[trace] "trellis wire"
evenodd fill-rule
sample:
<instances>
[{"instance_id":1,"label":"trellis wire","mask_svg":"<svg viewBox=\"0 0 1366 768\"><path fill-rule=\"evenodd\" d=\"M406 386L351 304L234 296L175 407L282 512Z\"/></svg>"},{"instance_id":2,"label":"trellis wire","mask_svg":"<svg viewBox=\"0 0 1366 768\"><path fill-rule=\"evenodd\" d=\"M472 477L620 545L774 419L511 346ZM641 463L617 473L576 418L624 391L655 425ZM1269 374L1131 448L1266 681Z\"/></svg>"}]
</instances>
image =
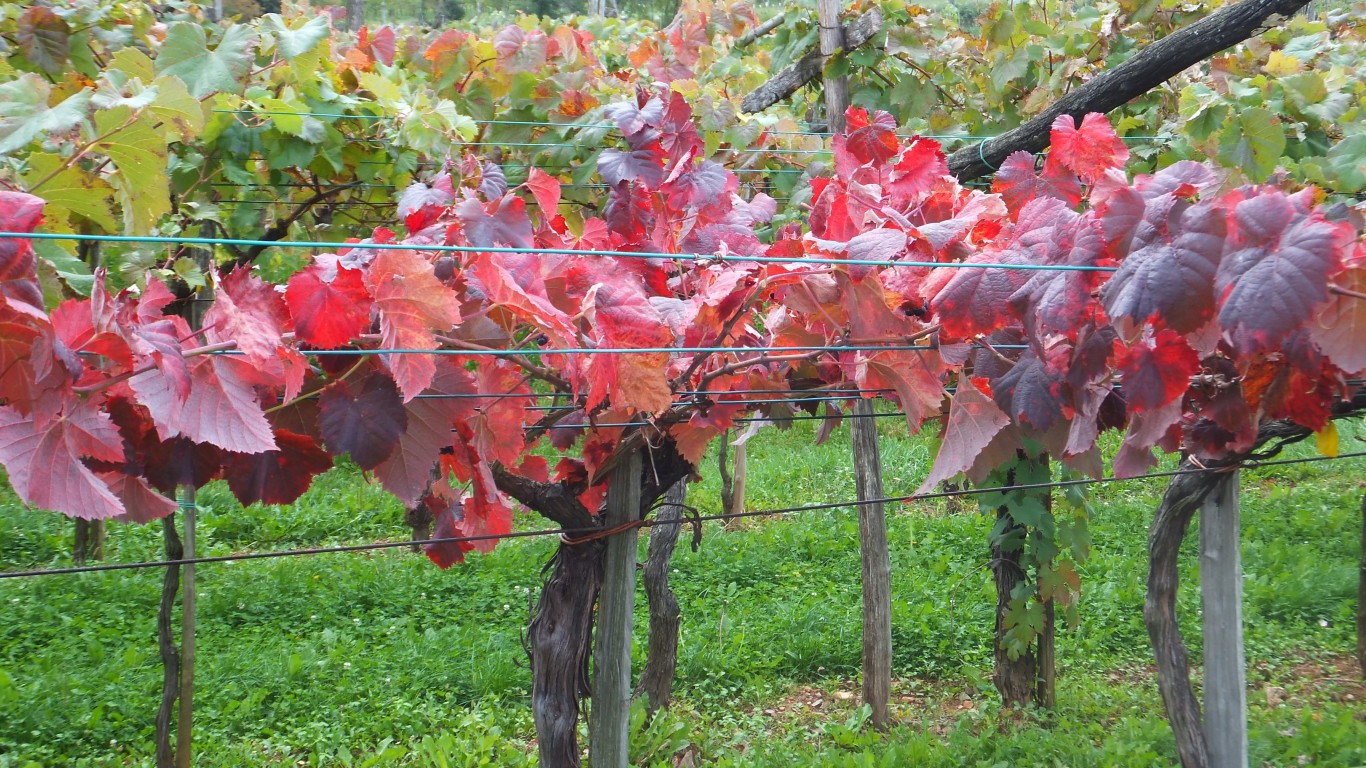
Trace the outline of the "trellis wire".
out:
<instances>
[{"instance_id":1,"label":"trellis wire","mask_svg":"<svg viewBox=\"0 0 1366 768\"><path fill-rule=\"evenodd\" d=\"M0 231L0 238L13 239L61 240L178 245L220 245L362 250L401 250L429 252L524 254L545 254L674 260L700 259L706 261L768 263L813 264L923 268L953 268L1010 269L1028 271L1114 272L1118 267L1064 265L1060 264L1008 264L969 262L939 262L811 257L786 257L685 254L604 250L581 250L566 248L436 245L421 245L409 243L374 243L366 242L265 240L221 238L112 235L89 235L65 233L31 233Z\"/></svg>"},{"instance_id":2,"label":"trellis wire","mask_svg":"<svg viewBox=\"0 0 1366 768\"><path fill-rule=\"evenodd\" d=\"M203 557L0 573L0 580L159 567L171 567L189 564L215 563L336 553L383 550L425 545L470 543L549 536L570 536L594 533L602 529L590 528L541 530L470 536L401 541ZM906 496L890 496L874 499L833 502L751 511L698 516L687 520L669 521L643 520L638 527L653 527L657 525L683 525L692 520L703 522L839 509L874 504L900 503L1014 491L1038 490L1100 483L1123 482L1172 477L1180 475L1224 471L1220 469L1191 468L1149 473L1127 478L1109 476L1096 479L1079 479L942 491ZM1250 469L1366 457L1366 451L1327 456L1248 462L1241 467Z\"/></svg>"},{"instance_id":3,"label":"trellis wire","mask_svg":"<svg viewBox=\"0 0 1366 768\"><path fill-rule=\"evenodd\" d=\"M615 129L619 127L616 123L557 123L545 121L479 120L472 120L476 124L494 126L542 127L571 130L594 129ZM369 119L398 119L398 115L353 115L330 113L290 112L263 110L235 110L215 109L214 113L277 116L319 117ZM996 136L969 134L898 134L898 138L915 139L988 141L1000 137ZM830 138L831 132L778 130L760 126L762 133L773 135L785 135ZM1121 136L1124 141L1171 141L1172 135L1147 135Z\"/></svg>"}]
</instances>

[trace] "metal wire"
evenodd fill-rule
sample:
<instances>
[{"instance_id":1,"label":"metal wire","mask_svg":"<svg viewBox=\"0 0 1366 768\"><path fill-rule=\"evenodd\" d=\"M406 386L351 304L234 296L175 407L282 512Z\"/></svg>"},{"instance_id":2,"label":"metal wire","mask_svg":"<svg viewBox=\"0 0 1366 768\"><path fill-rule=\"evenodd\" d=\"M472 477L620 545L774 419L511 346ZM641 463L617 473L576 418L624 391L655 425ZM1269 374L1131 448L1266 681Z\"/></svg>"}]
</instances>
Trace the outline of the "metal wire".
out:
<instances>
[{"instance_id":1,"label":"metal wire","mask_svg":"<svg viewBox=\"0 0 1366 768\"><path fill-rule=\"evenodd\" d=\"M423 545L468 543L549 536L570 536L594 533L602 529L588 528L541 530L484 535L375 543L191 558L0 573L0 579L24 578L139 569L323 554L393 549ZM837 509L875 504L899 503L1025 490L1036 490L1102 483L1136 481L1210 472L1219 470L1193 468L1150 473L1128 478L1108 477L965 489L899 496L889 496L873 499L823 503L743 512L705 515L689 519L700 521L714 521ZM1293 459L1248 462L1243 468L1256 468L1359 458L1366 456L1366 450L1332 457L1323 456ZM687 524L688 520L674 521L643 520L638 527Z\"/></svg>"},{"instance_id":2,"label":"metal wire","mask_svg":"<svg viewBox=\"0 0 1366 768\"><path fill-rule=\"evenodd\" d=\"M556 248L487 247L444 245L419 245L408 243L367 243L332 241L255 240L251 239L114 235L90 235L63 233L31 233L0 231L0 238L132 243L152 243L174 245L215 245L377 250L403 250L427 252L547 254L666 260L698 259L726 262L814 264L924 268L968 268L1073 272L1115 272L1117 267L1059 265L1053 264L1009 264L966 262L939 262L811 257L727 256L705 254L689 254Z\"/></svg>"}]
</instances>

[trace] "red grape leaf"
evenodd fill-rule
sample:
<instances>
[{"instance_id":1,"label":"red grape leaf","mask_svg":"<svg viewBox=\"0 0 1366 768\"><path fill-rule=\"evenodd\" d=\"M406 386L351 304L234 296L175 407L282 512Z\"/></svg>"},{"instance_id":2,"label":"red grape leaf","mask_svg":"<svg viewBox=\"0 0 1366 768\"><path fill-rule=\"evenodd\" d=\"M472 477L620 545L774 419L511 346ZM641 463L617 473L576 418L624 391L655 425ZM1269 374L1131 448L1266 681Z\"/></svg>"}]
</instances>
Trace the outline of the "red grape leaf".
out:
<instances>
[{"instance_id":1,"label":"red grape leaf","mask_svg":"<svg viewBox=\"0 0 1366 768\"><path fill-rule=\"evenodd\" d=\"M1095 184L1108 170L1122 168L1129 158L1129 151L1123 140L1119 138L1105 116L1095 112L1086 114L1078 128L1072 116L1066 114L1058 116L1052 125L1050 154L1055 155L1063 165L1089 184Z\"/></svg>"},{"instance_id":2,"label":"red grape leaf","mask_svg":"<svg viewBox=\"0 0 1366 768\"><path fill-rule=\"evenodd\" d=\"M15 405L29 402L32 396L31 384L35 378L31 358L35 341L40 337L40 331L27 323L5 322L0 320L0 402L5 402ZM5 314L0 311L0 318Z\"/></svg>"},{"instance_id":3,"label":"red grape leaf","mask_svg":"<svg viewBox=\"0 0 1366 768\"><path fill-rule=\"evenodd\" d=\"M1023 420L1039 433L1047 432L1062 415L1065 385L1034 353L1031 348L1024 352L1011 369L991 384L994 398L1003 410L1017 420Z\"/></svg>"},{"instance_id":4,"label":"red grape leaf","mask_svg":"<svg viewBox=\"0 0 1366 768\"><path fill-rule=\"evenodd\" d=\"M432 539L446 539L459 538L464 535L457 530L457 514L463 515L459 500L452 501L430 494L420 502L430 510L434 520ZM460 541L436 541L422 545L424 553L440 569L445 570L453 565L464 561L464 554L474 549L473 543Z\"/></svg>"},{"instance_id":5,"label":"red grape leaf","mask_svg":"<svg viewBox=\"0 0 1366 768\"><path fill-rule=\"evenodd\" d=\"M841 168L840 177L847 178L859 166L871 163L884 163L896 155L901 148L895 132L897 127L895 117L884 111L875 111L870 121L865 109L850 107L846 112L846 130L842 137L837 137L833 144L837 167Z\"/></svg>"},{"instance_id":6,"label":"red grape leaf","mask_svg":"<svg viewBox=\"0 0 1366 768\"><path fill-rule=\"evenodd\" d=\"M193 442L183 437L176 437L164 442L159 437L147 409L122 396L109 398L105 407L123 437L128 460L122 465L109 468L142 475L156 490L172 496L180 485L188 485L198 489L221 474L223 455L221 450L209 444Z\"/></svg>"},{"instance_id":7,"label":"red grape leaf","mask_svg":"<svg viewBox=\"0 0 1366 768\"><path fill-rule=\"evenodd\" d=\"M278 449L249 454L230 452L225 458L224 471L230 490L244 506L259 502L270 504L290 504L299 498L308 488L314 475L320 474L332 466L332 459L311 438L280 429L273 434Z\"/></svg>"},{"instance_id":8,"label":"red grape leaf","mask_svg":"<svg viewBox=\"0 0 1366 768\"><path fill-rule=\"evenodd\" d=\"M117 518L120 522L137 523L147 523L170 515L178 509L177 502L153 489L143 477L119 472L99 472L99 476L119 499L126 512Z\"/></svg>"},{"instance_id":9,"label":"red grape leaf","mask_svg":"<svg viewBox=\"0 0 1366 768\"><path fill-rule=\"evenodd\" d=\"M1074 207L1080 203L1082 196L1080 183L1076 175L1065 169L1051 154L1045 163L1042 175L1035 173L1035 156L1027 152L1017 151L1006 158L994 176L991 191L1000 195L1013 216L1029 202L1040 197L1051 197L1064 201L1068 207Z\"/></svg>"},{"instance_id":10,"label":"red grape leaf","mask_svg":"<svg viewBox=\"0 0 1366 768\"><path fill-rule=\"evenodd\" d=\"M387 66L393 66L396 49L396 36L394 30L386 24L376 31L373 38L369 43L369 47L375 58L381 61Z\"/></svg>"},{"instance_id":11,"label":"red grape leaf","mask_svg":"<svg viewBox=\"0 0 1366 768\"><path fill-rule=\"evenodd\" d=\"M538 168L531 168L528 173L526 185L531 192L542 214L542 222L546 223L558 216L558 207L561 194L561 185L558 179L551 176Z\"/></svg>"},{"instance_id":12,"label":"red grape leaf","mask_svg":"<svg viewBox=\"0 0 1366 768\"><path fill-rule=\"evenodd\" d=\"M1215 307L1214 280L1224 246L1226 227L1222 210L1207 202L1184 209L1166 230L1141 224L1136 229L1129 253L1101 291L1101 299L1107 313L1114 319L1126 319L1135 324L1146 322L1154 316L1160 317L1167 326L1180 333L1190 333L1200 328L1213 316Z\"/></svg>"},{"instance_id":13,"label":"red grape leaf","mask_svg":"<svg viewBox=\"0 0 1366 768\"><path fill-rule=\"evenodd\" d=\"M1215 274L1215 286L1219 296L1218 320L1240 352L1249 353L1275 350L1288 335L1309 323L1328 296L1328 275L1340 266L1342 258L1355 236L1346 222L1333 223L1299 214L1290 199L1280 192L1266 192L1238 203L1232 217L1231 247Z\"/></svg>"},{"instance_id":14,"label":"red grape leaf","mask_svg":"<svg viewBox=\"0 0 1366 768\"><path fill-rule=\"evenodd\" d=\"M969 338L978 334L990 332L1009 323L1013 319L1009 299L1029 278L1024 270L1008 269L944 267L934 270L923 284L924 295L928 298L936 321L942 324L944 334L951 338ZM1028 259L1024 250L1013 249L1002 252L978 254L974 262L996 262L1005 265L1025 263Z\"/></svg>"},{"instance_id":15,"label":"red grape leaf","mask_svg":"<svg viewBox=\"0 0 1366 768\"><path fill-rule=\"evenodd\" d=\"M618 278L611 283L598 283L592 286L583 300L585 315L597 332L600 347L617 349L670 347L674 342L674 337L657 308L649 302L643 291ZM668 352L636 353L621 353L595 354L589 364L589 387L585 408L592 409L610 397L613 405L630 407L648 413L660 413L672 406L672 395L667 376Z\"/></svg>"},{"instance_id":16,"label":"red grape leaf","mask_svg":"<svg viewBox=\"0 0 1366 768\"><path fill-rule=\"evenodd\" d=\"M664 171L659 153L649 149L627 151L607 149L600 154L597 161L599 173L605 182L614 187L623 182L639 182L651 188L657 188L664 179Z\"/></svg>"},{"instance_id":17,"label":"red grape leaf","mask_svg":"<svg viewBox=\"0 0 1366 768\"><path fill-rule=\"evenodd\" d=\"M427 350L438 348L433 331L445 332L460 322L459 297L435 277L431 263L414 252L406 250L385 250L376 255L369 268L367 283L379 313L382 344L386 349ZM435 356L408 352L384 355L385 360L407 402L429 385L436 370Z\"/></svg>"},{"instance_id":18,"label":"red grape leaf","mask_svg":"<svg viewBox=\"0 0 1366 768\"><path fill-rule=\"evenodd\" d=\"M407 415L402 398L392 379L384 373L373 371L360 381L354 392L345 380L339 380L325 388L319 398L320 415L318 426L328 449L333 455L347 453L364 470L373 470L390 456L407 427Z\"/></svg>"},{"instance_id":19,"label":"red grape leaf","mask_svg":"<svg viewBox=\"0 0 1366 768\"><path fill-rule=\"evenodd\" d=\"M1176 398L1160 409L1134 414L1123 442L1113 461L1114 474L1118 477L1134 477L1142 474L1158 463L1152 454L1152 447L1165 438L1173 428L1179 425L1182 413L1182 399Z\"/></svg>"},{"instance_id":20,"label":"red grape leaf","mask_svg":"<svg viewBox=\"0 0 1366 768\"><path fill-rule=\"evenodd\" d=\"M493 499L481 499L480 494L476 493L465 498L462 504L463 515L455 527L459 535L471 537L492 535L497 536L505 535L512 532L512 509L495 494ZM498 544L497 538L471 542L476 551L488 553Z\"/></svg>"},{"instance_id":21,"label":"red grape leaf","mask_svg":"<svg viewBox=\"0 0 1366 768\"><path fill-rule=\"evenodd\" d=\"M536 29L529 32L514 24L499 31L494 38L493 45L500 67L509 74L524 73L533 73L545 68L548 50L548 38L542 30Z\"/></svg>"},{"instance_id":22,"label":"red grape leaf","mask_svg":"<svg viewBox=\"0 0 1366 768\"><path fill-rule=\"evenodd\" d=\"M603 212L603 216L610 232L619 238L622 244L640 246L649 244L649 232L653 229L655 217L653 204L650 195L628 182L623 182L612 188Z\"/></svg>"},{"instance_id":23,"label":"red grape leaf","mask_svg":"<svg viewBox=\"0 0 1366 768\"><path fill-rule=\"evenodd\" d=\"M1366 301L1356 296L1334 294L1318 312L1315 320L1310 323L1309 330L1314 342L1339 368L1350 374L1366 371ZM1366 257L1359 264L1335 276L1334 284L1359 294L1366 293ZM1366 256L1366 248L1361 251Z\"/></svg>"},{"instance_id":24,"label":"red grape leaf","mask_svg":"<svg viewBox=\"0 0 1366 768\"><path fill-rule=\"evenodd\" d=\"M469 423L472 433L472 445L485 462L497 461L509 466L516 465L524 450L523 427L527 415L526 406L530 398L504 396L530 393L519 368L484 357L475 372L477 391L491 396L477 401L478 413Z\"/></svg>"},{"instance_id":25,"label":"red grape leaf","mask_svg":"<svg viewBox=\"0 0 1366 768\"><path fill-rule=\"evenodd\" d=\"M337 266L331 269L318 262L290 277L286 293L286 300L293 318L297 336L301 341L320 349L333 349L344 345L370 329L371 298L365 286L361 270Z\"/></svg>"},{"instance_id":26,"label":"red grape leaf","mask_svg":"<svg viewBox=\"0 0 1366 768\"><path fill-rule=\"evenodd\" d=\"M248 361L259 366L274 362L282 343L281 336L291 330L289 311L281 294L247 269L236 269L222 279L212 306L204 316L204 325L218 338L236 341L239 349Z\"/></svg>"},{"instance_id":27,"label":"red grape leaf","mask_svg":"<svg viewBox=\"0 0 1366 768\"><path fill-rule=\"evenodd\" d=\"M651 127L660 125L664 117L664 103L657 97L652 97L643 106L629 100L612 104L604 108L604 116L615 122L623 133L629 136Z\"/></svg>"},{"instance_id":28,"label":"red grape leaf","mask_svg":"<svg viewBox=\"0 0 1366 768\"><path fill-rule=\"evenodd\" d=\"M508 267L517 260L509 255L480 252L472 255L467 272L477 280L491 306L507 310L519 321L532 324L545 333L557 344L564 347L574 346L575 331L568 315L555 306L546 292L545 279L539 274L523 268L515 274ZM540 265L522 261L521 266L534 268Z\"/></svg>"},{"instance_id":29,"label":"red grape leaf","mask_svg":"<svg viewBox=\"0 0 1366 768\"><path fill-rule=\"evenodd\" d=\"M409 232L420 231L438 219L446 206L453 202L454 196L448 191L419 182L415 182L403 190L398 203L398 215L403 221Z\"/></svg>"},{"instance_id":30,"label":"red grape leaf","mask_svg":"<svg viewBox=\"0 0 1366 768\"><path fill-rule=\"evenodd\" d=\"M1022 317L1031 334L1040 338L1052 333L1067 335L1075 334L1084 318L1093 313L1092 291L1100 278L1098 273L1074 270L1061 271L1035 271L1009 299L1013 307ZM1043 235L1047 238L1046 257L1033 262L1075 267L1095 267L1101 257L1104 243L1102 230L1094 217L1088 214L1073 215L1069 212L1054 225L1031 234Z\"/></svg>"},{"instance_id":31,"label":"red grape leaf","mask_svg":"<svg viewBox=\"0 0 1366 768\"><path fill-rule=\"evenodd\" d=\"M930 473L915 494L927 493L938 484L970 469L995 436L1011 422L1011 418L969 380L961 379L952 400L943 438Z\"/></svg>"},{"instance_id":32,"label":"red grape leaf","mask_svg":"<svg viewBox=\"0 0 1366 768\"><path fill-rule=\"evenodd\" d=\"M9 305L14 310L38 319L46 319L42 294L37 278L35 255L29 241L15 238L0 238L0 308ZM0 230L11 232L32 232L42 220L42 212L45 202L40 198L23 193L0 190Z\"/></svg>"},{"instance_id":33,"label":"red grape leaf","mask_svg":"<svg viewBox=\"0 0 1366 768\"><path fill-rule=\"evenodd\" d=\"M272 450L276 447L269 426L250 381L253 371L247 363L220 356L209 356L196 359L190 367L192 385L189 395L182 400L176 393L174 382L159 370L144 372L132 378L129 382L140 403L147 407L163 441L181 434L196 442L210 443L226 450L249 453Z\"/></svg>"},{"instance_id":34,"label":"red grape leaf","mask_svg":"<svg viewBox=\"0 0 1366 768\"><path fill-rule=\"evenodd\" d=\"M1200 358L1180 334L1170 329L1162 328L1154 336L1133 345L1119 355L1115 363L1122 375L1123 391L1130 412L1137 413L1161 408L1182 395L1190 386L1190 377L1200 369Z\"/></svg>"},{"instance_id":35,"label":"red grape leaf","mask_svg":"<svg viewBox=\"0 0 1366 768\"><path fill-rule=\"evenodd\" d=\"M482 247L504 247L527 248L533 244L533 233L525 202L515 195L508 194L486 204L474 198L466 198L454 207L455 217L462 223L465 236L470 245Z\"/></svg>"},{"instance_id":36,"label":"red grape leaf","mask_svg":"<svg viewBox=\"0 0 1366 768\"><path fill-rule=\"evenodd\" d=\"M893 206L903 210L932 190L937 183L948 173L947 163L940 146L936 141L916 137L906 146L892 170L887 186Z\"/></svg>"},{"instance_id":37,"label":"red grape leaf","mask_svg":"<svg viewBox=\"0 0 1366 768\"><path fill-rule=\"evenodd\" d=\"M42 423L7 405L0 405L0 465L5 466L13 490L27 503L83 519L100 519L116 517L126 512L122 504L103 481L84 465L82 459L86 457L100 461L121 462L125 457L123 441L110 417L88 404L82 404L65 414Z\"/></svg>"},{"instance_id":38,"label":"red grape leaf","mask_svg":"<svg viewBox=\"0 0 1366 768\"><path fill-rule=\"evenodd\" d=\"M469 421L474 415L473 400L460 397L426 397L411 400L405 404L407 414L407 428L394 451L375 471L383 486L407 505L413 507L428 489L442 450L453 444L451 430L457 422ZM432 384L424 393L430 395L470 395L476 392L472 376L452 361L443 358L439 363Z\"/></svg>"},{"instance_id":39,"label":"red grape leaf","mask_svg":"<svg viewBox=\"0 0 1366 768\"><path fill-rule=\"evenodd\" d=\"M929 415L938 413L945 392L941 378L947 368L942 359L935 351L881 351L859 353L855 380L861 389L893 389L896 393L896 399L905 414L909 430L914 433Z\"/></svg>"},{"instance_id":40,"label":"red grape leaf","mask_svg":"<svg viewBox=\"0 0 1366 768\"><path fill-rule=\"evenodd\" d=\"M738 189L738 180L725 167L715 161L707 160L672 177L661 188L668 198L670 205L677 209L685 209L691 206L700 209L716 206L729 206L732 193ZM688 163L684 167L692 165Z\"/></svg>"}]
</instances>

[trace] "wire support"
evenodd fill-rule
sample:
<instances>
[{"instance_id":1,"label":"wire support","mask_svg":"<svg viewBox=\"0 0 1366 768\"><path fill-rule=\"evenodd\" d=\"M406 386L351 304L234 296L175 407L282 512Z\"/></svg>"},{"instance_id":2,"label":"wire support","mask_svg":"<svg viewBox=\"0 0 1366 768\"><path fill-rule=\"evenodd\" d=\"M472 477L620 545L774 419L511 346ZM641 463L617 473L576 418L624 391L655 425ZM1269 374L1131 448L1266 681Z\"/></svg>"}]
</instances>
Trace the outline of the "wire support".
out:
<instances>
[{"instance_id":1,"label":"wire support","mask_svg":"<svg viewBox=\"0 0 1366 768\"><path fill-rule=\"evenodd\" d=\"M572 130L595 129L615 129L619 127L616 123L559 123L544 121L490 120L481 119L471 121L480 125L495 126L538 127ZM398 115L374 115L256 110L239 110L215 109L213 113L276 116L344 118L382 120L387 119L398 119ZM896 137L906 139L918 139L981 141L996 139L999 135L897 133ZM763 134L811 137L828 139L832 136L829 132L813 131L775 130L760 126ZM1175 136L1158 134L1125 136L1118 137L1125 141L1171 141Z\"/></svg>"},{"instance_id":2,"label":"wire support","mask_svg":"<svg viewBox=\"0 0 1366 768\"><path fill-rule=\"evenodd\" d=\"M423 545L468 543L549 536L561 537L589 535L602 531L599 527L540 530L460 537L445 537L422 540L410 540L178 559L10 572L0 573L0 580L153 568L340 553L385 550ZM1137 481L1203 473L1220 473L1228 469L1190 468L1151 473L1127 478L1109 476L1095 479L1080 479L968 489L815 504L733 513L702 515L685 520L663 521L648 519L636 521L632 527L653 527L657 525L680 525L698 522L772 516L812 511L825 511L876 504L901 503L1015 491L1037 490L1103 483ZM1366 457L1366 451L1327 456L1246 462L1230 468L1250 469L1352 459Z\"/></svg>"},{"instance_id":3,"label":"wire support","mask_svg":"<svg viewBox=\"0 0 1366 768\"><path fill-rule=\"evenodd\" d=\"M58 240L119 243L149 243L173 245L220 245L362 250L400 250L428 252L578 255L659 260L683 260L698 259L706 261L926 268L970 268L1033 271L1086 272L1116 272L1118 267L1060 265L1056 264L1008 264L973 262L941 262L811 257L786 257L719 255L600 250L580 250L565 248L531 248L492 246L420 245L409 243L371 243L367 242L266 240L222 238L110 235L87 235L67 233L31 233L0 231L0 239Z\"/></svg>"},{"instance_id":4,"label":"wire support","mask_svg":"<svg viewBox=\"0 0 1366 768\"><path fill-rule=\"evenodd\" d=\"M653 347L631 348L610 347L596 348L558 348L459 349L375 348L370 349L298 350L303 354L311 356L352 356L402 354L425 354L459 356L477 356L587 354L654 354L803 353L881 351L909 351L922 352L939 350L939 345L891 344L853 344L841 345L766 346L760 347ZM1019 344L1011 345L995 344L990 348L1011 350L1026 349L1029 345ZM207 354L226 355L242 355L241 350L215 350ZM983 345L968 345L974 348L987 348Z\"/></svg>"}]
</instances>

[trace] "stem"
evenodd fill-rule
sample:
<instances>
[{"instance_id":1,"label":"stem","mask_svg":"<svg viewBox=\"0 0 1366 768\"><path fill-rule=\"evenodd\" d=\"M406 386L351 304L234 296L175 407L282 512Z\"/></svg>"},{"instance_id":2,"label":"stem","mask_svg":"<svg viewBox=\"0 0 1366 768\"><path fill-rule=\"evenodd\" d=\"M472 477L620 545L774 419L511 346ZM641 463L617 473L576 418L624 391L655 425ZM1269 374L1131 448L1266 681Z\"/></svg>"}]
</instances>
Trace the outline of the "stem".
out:
<instances>
[{"instance_id":1,"label":"stem","mask_svg":"<svg viewBox=\"0 0 1366 768\"><path fill-rule=\"evenodd\" d=\"M139 368L132 370L98 383L81 387L73 387L72 391L81 395L88 395L96 393L141 374L158 369L155 364L149 364ZM237 348L237 342L233 340L207 345L184 351L181 357L188 358L200 356L217 352L231 350Z\"/></svg>"},{"instance_id":2,"label":"stem","mask_svg":"<svg viewBox=\"0 0 1366 768\"><path fill-rule=\"evenodd\" d=\"M722 376L739 371L752 366L780 362L792 362L812 359L823 352L819 350L802 354L780 355L763 354L751 360L730 363L703 376L696 388L703 391L710 382Z\"/></svg>"},{"instance_id":3,"label":"stem","mask_svg":"<svg viewBox=\"0 0 1366 768\"><path fill-rule=\"evenodd\" d=\"M919 72L942 96L957 108L961 109L962 105L960 101L956 99L943 88L930 73L904 54L896 54L895 56L903 63Z\"/></svg>"},{"instance_id":4,"label":"stem","mask_svg":"<svg viewBox=\"0 0 1366 768\"><path fill-rule=\"evenodd\" d=\"M312 392L300 395L293 399L265 410L265 414L271 414L297 404L302 401L317 396L325 387L320 388ZM368 357L361 355L353 366L331 382L329 384L345 380L353 374L367 361Z\"/></svg>"},{"instance_id":5,"label":"stem","mask_svg":"<svg viewBox=\"0 0 1366 768\"><path fill-rule=\"evenodd\" d=\"M1332 284L1329 288L1331 292L1344 296L1366 300L1366 293L1361 292L1346 288L1340 285Z\"/></svg>"},{"instance_id":6,"label":"stem","mask_svg":"<svg viewBox=\"0 0 1366 768\"><path fill-rule=\"evenodd\" d=\"M56 168L29 188L29 193L34 193L63 172L77 163L88 153L98 145L120 132L130 127L140 117L142 113L134 111L123 124L97 137L83 146L70 157L63 162Z\"/></svg>"}]
</instances>

